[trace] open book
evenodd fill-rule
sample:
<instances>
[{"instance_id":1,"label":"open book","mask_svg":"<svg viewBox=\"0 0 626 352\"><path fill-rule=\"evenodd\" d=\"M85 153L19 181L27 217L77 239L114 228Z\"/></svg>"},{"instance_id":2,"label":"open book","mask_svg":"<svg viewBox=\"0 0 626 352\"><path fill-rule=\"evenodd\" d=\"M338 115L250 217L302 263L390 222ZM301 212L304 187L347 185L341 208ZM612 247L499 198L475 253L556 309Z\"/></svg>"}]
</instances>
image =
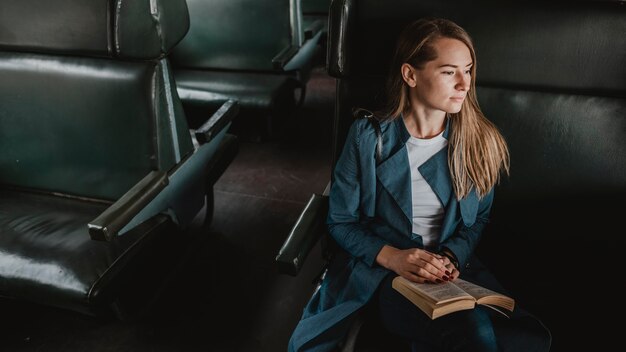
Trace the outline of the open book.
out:
<instances>
[{"instance_id":1,"label":"open book","mask_svg":"<svg viewBox=\"0 0 626 352\"><path fill-rule=\"evenodd\" d=\"M403 295L428 315L431 319L435 319L444 315L461 310L473 309L478 304L486 306L508 317L509 315L504 310L512 312L515 304L514 299L504 295L458 278L451 282L450 281L438 284L422 284L412 282L402 277L398 276L392 281L392 287Z\"/></svg>"}]
</instances>

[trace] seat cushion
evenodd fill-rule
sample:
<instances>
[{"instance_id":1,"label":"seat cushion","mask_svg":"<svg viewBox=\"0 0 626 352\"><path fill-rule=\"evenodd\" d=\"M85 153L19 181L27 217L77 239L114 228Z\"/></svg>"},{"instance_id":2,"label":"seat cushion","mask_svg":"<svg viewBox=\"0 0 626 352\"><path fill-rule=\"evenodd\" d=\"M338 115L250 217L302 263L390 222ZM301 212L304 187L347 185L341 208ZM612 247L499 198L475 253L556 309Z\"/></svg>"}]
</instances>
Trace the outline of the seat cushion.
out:
<instances>
[{"instance_id":1,"label":"seat cushion","mask_svg":"<svg viewBox=\"0 0 626 352\"><path fill-rule=\"evenodd\" d=\"M163 225L167 218L153 219L111 242L102 242L90 240L87 224L106 208L108 204L72 199L50 195L0 189L0 295L13 298L25 299L44 304L62 307L96 316L100 304L107 304L106 299L118 284L120 269L127 267L131 260L139 250L138 240L148 233L155 234L154 229ZM142 240L142 246L148 241Z\"/></svg>"},{"instance_id":2,"label":"seat cushion","mask_svg":"<svg viewBox=\"0 0 626 352\"><path fill-rule=\"evenodd\" d=\"M294 79L287 75L267 73L212 71L190 70L181 69L175 72L175 77L178 93L184 104L190 104L195 106L212 107L216 108L228 99L236 99L243 108L269 109L275 106L277 101L282 101L281 96L292 94L295 87Z\"/></svg>"}]
</instances>

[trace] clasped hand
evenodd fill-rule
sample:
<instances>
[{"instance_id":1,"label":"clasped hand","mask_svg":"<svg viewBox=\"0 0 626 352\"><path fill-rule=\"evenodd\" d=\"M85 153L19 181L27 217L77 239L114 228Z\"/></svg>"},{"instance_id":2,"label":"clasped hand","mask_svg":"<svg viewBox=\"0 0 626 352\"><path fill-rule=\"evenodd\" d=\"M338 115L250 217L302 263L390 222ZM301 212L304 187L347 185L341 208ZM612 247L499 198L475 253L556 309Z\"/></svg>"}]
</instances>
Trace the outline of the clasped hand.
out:
<instances>
[{"instance_id":1,"label":"clasped hand","mask_svg":"<svg viewBox=\"0 0 626 352\"><path fill-rule=\"evenodd\" d=\"M384 267L411 281L421 283L440 283L456 279L459 275L459 271L454 266L447 257L418 248L414 248L402 250L389 246L384 246L377 257L377 262Z\"/></svg>"}]
</instances>

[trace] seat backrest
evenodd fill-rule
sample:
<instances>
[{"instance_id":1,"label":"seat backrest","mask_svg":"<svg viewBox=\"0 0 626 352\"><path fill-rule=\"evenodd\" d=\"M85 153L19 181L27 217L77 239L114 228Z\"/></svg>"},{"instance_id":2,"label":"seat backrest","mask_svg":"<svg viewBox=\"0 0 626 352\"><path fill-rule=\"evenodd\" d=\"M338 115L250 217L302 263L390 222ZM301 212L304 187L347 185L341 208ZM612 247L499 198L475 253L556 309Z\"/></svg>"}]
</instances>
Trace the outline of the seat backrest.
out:
<instances>
[{"instance_id":1,"label":"seat backrest","mask_svg":"<svg viewBox=\"0 0 626 352\"><path fill-rule=\"evenodd\" d=\"M393 4L366 0L334 0L331 7L330 20L329 55L327 59L327 71L338 80L334 152L340 152L348 129L353 120L351 110L355 105L376 109L383 104L383 85L397 36L405 25L418 17L440 16L452 19L465 28L473 36L478 57L477 85L480 91L498 87L532 91L562 92L591 97L623 98L625 89L624 42L621 35L626 27L623 7L617 2L588 1L584 2L553 1L542 4L538 2L525 2L516 4L482 1L475 7L468 3L452 1L448 4L431 1L396 0ZM496 121L499 117L491 115L486 115Z\"/></svg>"},{"instance_id":2,"label":"seat backrest","mask_svg":"<svg viewBox=\"0 0 626 352\"><path fill-rule=\"evenodd\" d=\"M187 8L184 0L150 0L134 1L90 0L20 0L19 2L2 1L0 16L0 185L110 200L118 198L152 170L168 170L194 149L176 91L166 56L174 45L184 36L188 28Z\"/></svg>"},{"instance_id":3,"label":"seat backrest","mask_svg":"<svg viewBox=\"0 0 626 352\"><path fill-rule=\"evenodd\" d=\"M298 47L302 44L302 32L300 0L187 0L190 14L190 30L184 39L175 49L172 56L176 67L203 69L215 69L261 71L274 71L272 59L291 46Z\"/></svg>"},{"instance_id":4,"label":"seat backrest","mask_svg":"<svg viewBox=\"0 0 626 352\"><path fill-rule=\"evenodd\" d=\"M392 3L375 0L334 0L331 6L327 70L337 81L333 166L338 157L353 119L351 111L354 106L375 110L383 103L384 81L397 37L404 26L417 18L434 16L449 18L465 28L474 39L477 56L477 92L480 105L486 116L498 126L508 142L511 155L511 175L497 187L492 219L478 249L480 256L522 304L542 317L550 324L563 319L556 313L576 305L577 298L564 298L561 293L573 282L589 277L598 282L611 281L611 271L600 273L591 267L579 266L572 268L577 254L595 252L601 254L603 268L620 267L619 257L626 240L612 229L622 229L620 205L626 195L626 43L626 7L618 2L589 1L509 2L477 1L397 0ZM580 326L566 326L554 333L585 333ZM558 273L544 275L547 263L557 263ZM580 317L577 321L598 321L595 313Z\"/></svg>"},{"instance_id":5,"label":"seat backrest","mask_svg":"<svg viewBox=\"0 0 626 352\"><path fill-rule=\"evenodd\" d=\"M303 15L327 15L329 11L329 7L331 2L330 0L301 0L301 4L302 10Z\"/></svg>"}]
</instances>

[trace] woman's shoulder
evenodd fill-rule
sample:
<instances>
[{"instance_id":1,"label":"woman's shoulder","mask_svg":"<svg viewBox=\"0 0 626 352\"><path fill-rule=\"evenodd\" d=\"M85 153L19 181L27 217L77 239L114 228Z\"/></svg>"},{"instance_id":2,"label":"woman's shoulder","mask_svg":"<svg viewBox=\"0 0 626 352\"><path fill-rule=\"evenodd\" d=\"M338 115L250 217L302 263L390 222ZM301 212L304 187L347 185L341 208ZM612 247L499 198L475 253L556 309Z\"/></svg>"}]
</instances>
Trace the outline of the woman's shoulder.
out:
<instances>
[{"instance_id":1,"label":"woman's shoulder","mask_svg":"<svg viewBox=\"0 0 626 352\"><path fill-rule=\"evenodd\" d=\"M355 117L350 125L350 130L348 134L348 139L353 139L358 141L369 133L368 130L373 130L371 125L370 127L370 123L367 118Z\"/></svg>"},{"instance_id":2,"label":"woman's shoulder","mask_svg":"<svg viewBox=\"0 0 626 352\"><path fill-rule=\"evenodd\" d=\"M371 121L366 118L356 118L352 123L351 130L347 138L352 140L353 143L360 146L367 145L371 142L375 141L377 133Z\"/></svg>"},{"instance_id":3,"label":"woman's shoulder","mask_svg":"<svg viewBox=\"0 0 626 352\"><path fill-rule=\"evenodd\" d=\"M377 129L375 125L377 124L384 135L388 130L393 131L392 127L394 119L386 118L377 118L357 117L352 123L352 127L359 136L376 136L376 131Z\"/></svg>"}]
</instances>

